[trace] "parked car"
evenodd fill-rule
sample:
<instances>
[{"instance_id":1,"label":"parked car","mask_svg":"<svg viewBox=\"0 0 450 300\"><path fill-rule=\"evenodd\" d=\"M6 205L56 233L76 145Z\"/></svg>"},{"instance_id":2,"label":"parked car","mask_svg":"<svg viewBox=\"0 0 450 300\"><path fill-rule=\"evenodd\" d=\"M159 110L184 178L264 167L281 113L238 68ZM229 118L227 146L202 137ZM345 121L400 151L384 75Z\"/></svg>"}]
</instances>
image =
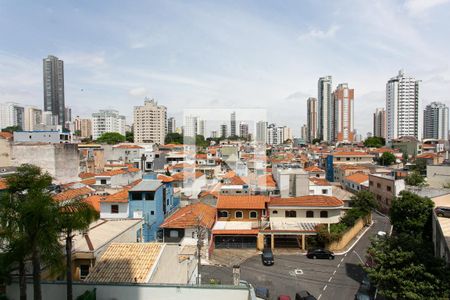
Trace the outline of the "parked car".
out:
<instances>
[{"instance_id":1,"label":"parked car","mask_svg":"<svg viewBox=\"0 0 450 300\"><path fill-rule=\"evenodd\" d=\"M272 250L269 248L264 248L261 256L262 258L262 262L263 264L268 266L269 265L273 265L274 263L274 258Z\"/></svg>"},{"instance_id":2,"label":"parked car","mask_svg":"<svg viewBox=\"0 0 450 300\"><path fill-rule=\"evenodd\" d=\"M268 288L262 287L256 287L255 289L255 293L257 298L262 299L268 300L269 298L269 292Z\"/></svg>"},{"instance_id":3,"label":"parked car","mask_svg":"<svg viewBox=\"0 0 450 300\"><path fill-rule=\"evenodd\" d=\"M359 288L356 294L355 295L355 300L370 300L374 299L373 295L375 289L366 273L364 276L362 280Z\"/></svg>"},{"instance_id":4,"label":"parked car","mask_svg":"<svg viewBox=\"0 0 450 300\"><path fill-rule=\"evenodd\" d=\"M281 300L291 300L291 297L287 295L281 295L276 299Z\"/></svg>"},{"instance_id":5,"label":"parked car","mask_svg":"<svg viewBox=\"0 0 450 300\"><path fill-rule=\"evenodd\" d=\"M309 249L306 256L309 258L310 258L317 259L315 258L324 259L334 259L334 253L328 250L324 249Z\"/></svg>"},{"instance_id":6,"label":"parked car","mask_svg":"<svg viewBox=\"0 0 450 300\"><path fill-rule=\"evenodd\" d=\"M316 298L307 291L305 290L303 290L297 293L296 292L295 300L317 300Z\"/></svg>"},{"instance_id":7,"label":"parked car","mask_svg":"<svg viewBox=\"0 0 450 300\"><path fill-rule=\"evenodd\" d=\"M442 217L450 217L450 207L445 207L439 206L435 208L435 212L437 216Z\"/></svg>"}]
</instances>

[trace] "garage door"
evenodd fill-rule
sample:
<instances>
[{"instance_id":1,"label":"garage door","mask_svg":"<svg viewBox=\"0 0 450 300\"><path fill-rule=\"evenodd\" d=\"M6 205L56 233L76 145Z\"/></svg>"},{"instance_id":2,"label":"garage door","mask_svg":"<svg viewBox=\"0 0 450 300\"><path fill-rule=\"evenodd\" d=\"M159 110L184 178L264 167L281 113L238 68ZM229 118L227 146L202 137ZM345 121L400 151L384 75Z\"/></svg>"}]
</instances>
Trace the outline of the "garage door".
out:
<instances>
[{"instance_id":1,"label":"garage door","mask_svg":"<svg viewBox=\"0 0 450 300\"><path fill-rule=\"evenodd\" d=\"M227 236L219 235L214 237L215 247L215 248L219 249L224 248L231 248L235 249L242 248L256 248L256 244L257 240L256 236Z\"/></svg>"}]
</instances>

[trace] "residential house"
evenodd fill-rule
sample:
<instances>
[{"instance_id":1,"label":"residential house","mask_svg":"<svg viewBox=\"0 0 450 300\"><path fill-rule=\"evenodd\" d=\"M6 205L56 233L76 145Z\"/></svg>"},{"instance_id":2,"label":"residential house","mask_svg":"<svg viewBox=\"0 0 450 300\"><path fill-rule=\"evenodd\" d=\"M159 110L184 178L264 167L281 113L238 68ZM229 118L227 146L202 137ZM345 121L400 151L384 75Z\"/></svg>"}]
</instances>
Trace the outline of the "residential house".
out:
<instances>
[{"instance_id":1,"label":"residential house","mask_svg":"<svg viewBox=\"0 0 450 300\"><path fill-rule=\"evenodd\" d=\"M348 190L355 193L360 191L363 190L368 190L369 184L369 175L362 172L359 172L345 177L343 181L343 187Z\"/></svg>"},{"instance_id":2,"label":"residential house","mask_svg":"<svg viewBox=\"0 0 450 300\"><path fill-rule=\"evenodd\" d=\"M98 187L109 187L116 188L126 186L137 180L141 178L141 170L137 168L131 167L127 167L122 169L103 172L95 176L96 183L94 184Z\"/></svg>"},{"instance_id":3,"label":"residential house","mask_svg":"<svg viewBox=\"0 0 450 300\"><path fill-rule=\"evenodd\" d=\"M294 197L301 196L309 194L309 174L298 164L277 164L272 167L273 177L277 184L278 189L280 193L281 197Z\"/></svg>"},{"instance_id":4,"label":"residential house","mask_svg":"<svg viewBox=\"0 0 450 300\"><path fill-rule=\"evenodd\" d=\"M367 174L371 173L370 170L371 169L367 166L361 165L353 165L341 164L343 165L339 165L335 166L334 171L334 177L333 181L341 184L341 186L344 186L344 179L349 176L356 173L362 173Z\"/></svg>"},{"instance_id":5,"label":"residential house","mask_svg":"<svg viewBox=\"0 0 450 300\"><path fill-rule=\"evenodd\" d=\"M312 177L321 178L325 178L325 171L322 169L316 166L311 166L304 169L304 170L308 172L310 178Z\"/></svg>"},{"instance_id":6,"label":"residential house","mask_svg":"<svg viewBox=\"0 0 450 300\"><path fill-rule=\"evenodd\" d=\"M310 177L309 180L310 183L309 188L309 195L324 195L331 196L332 194L332 185L330 182L323 178L314 177Z\"/></svg>"},{"instance_id":7,"label":"residential house","mask_svg":"<svg viewBox=\"0 0 450 300\"><path fill-rule=\"evenodd\" d=\"M383 212L388 212L391 206L393 198L399 195L401 191L405 190L405 183L404 179L399 179L394 176L387 175L383 174L369 174L369 191L373 193L380 206L380 210Z\"/></svg>"}]
</instances>

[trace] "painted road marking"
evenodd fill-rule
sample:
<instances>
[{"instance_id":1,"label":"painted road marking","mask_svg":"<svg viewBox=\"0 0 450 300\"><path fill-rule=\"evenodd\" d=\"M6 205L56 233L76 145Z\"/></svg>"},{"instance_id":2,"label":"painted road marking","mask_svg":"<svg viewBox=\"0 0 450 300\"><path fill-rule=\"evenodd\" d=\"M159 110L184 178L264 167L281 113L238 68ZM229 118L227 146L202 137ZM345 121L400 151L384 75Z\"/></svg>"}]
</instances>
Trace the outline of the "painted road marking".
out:
<instances>
[{"instance_id":1,"label":"painted road marking","mask_svg":"<svg viewBox=\"0 0 450 300\"><path fill-rule=\"evenodd\" d=\"M329 282L331 282L332 278L331 276L328 281Z\"/></svg>"},{"instance_id":2,"label":"painted road marking","mask_svg":"<svg viewBox=\"0 0 450 300\"><path fill-rule=\"evenodd\" d=\"M321 299L322 294L320 294L317 299L320 300L320 297Z\"/></svg>"},{"instance_id":3,"label":"painted road marking","mask_svg":"<svg viewBox=\"0 0 450 300\"><path fill-rule=\"evenodd\" d=\"M325 285L323 289L323 291L325 291L327 287L327 285Z\"/></svg>"},{"instance_id":4,"label":"painted road marking","mask_svg":"<svg viewBox=\"0 0 450 300\"><path fill-rule=\"evenodd\" d=\"M337 274L336 273L336 270L334 270L333 275Z\"/></svg>"},{"instance_id":5,"label":"painted road marking","mask_svg":"<svg viewBox=\"0 0 450 300\"><path fill-rule=\"evenodd\" d=\"M340 263L336 266L339 268L340 267Z\"/></svg>"},{"instance_id":6,"label":"painted road marking","mask_svg":"<svg viewBox=\"0 0 450 300\"><path fill-rule=\"evenodd\" d=\"M344 259L343 257L341 260L341 264L344 260Z\"/></svg>"},{"instance_id":7,"label":"painted road marking","mask_svg":"<svg viewBox=\"0 0 450 300\"><path fill-rule=\"evenodd\" d=\"M296 275L303 275L303 271L300 269L295 269L294 272Z\"/></svg>"}]
</instances>

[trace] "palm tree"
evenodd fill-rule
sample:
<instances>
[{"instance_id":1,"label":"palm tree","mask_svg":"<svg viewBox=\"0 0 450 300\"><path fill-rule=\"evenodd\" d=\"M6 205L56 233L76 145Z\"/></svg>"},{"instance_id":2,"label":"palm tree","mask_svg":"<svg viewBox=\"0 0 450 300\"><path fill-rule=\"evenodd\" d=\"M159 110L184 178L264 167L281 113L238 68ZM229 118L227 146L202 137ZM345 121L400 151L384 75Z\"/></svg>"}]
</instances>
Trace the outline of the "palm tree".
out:
<instances>
[{"instance_id":1,"label":"palm tree","mask_svg":"<svg viewBox=\"0 0 450 300\"><path fill-rule=\"evenodd\" d=\"M98 212L88 203L80 199L75 199L59 203L59 209L60 215L58 219L61 232L65 241L66 263L67 296L67 300L72 300L73 298L72 284L73 280L72 267L72 245L74 233L78 231L86 231L91 223L99 218Z\"/></svg>"}]
</instances>

